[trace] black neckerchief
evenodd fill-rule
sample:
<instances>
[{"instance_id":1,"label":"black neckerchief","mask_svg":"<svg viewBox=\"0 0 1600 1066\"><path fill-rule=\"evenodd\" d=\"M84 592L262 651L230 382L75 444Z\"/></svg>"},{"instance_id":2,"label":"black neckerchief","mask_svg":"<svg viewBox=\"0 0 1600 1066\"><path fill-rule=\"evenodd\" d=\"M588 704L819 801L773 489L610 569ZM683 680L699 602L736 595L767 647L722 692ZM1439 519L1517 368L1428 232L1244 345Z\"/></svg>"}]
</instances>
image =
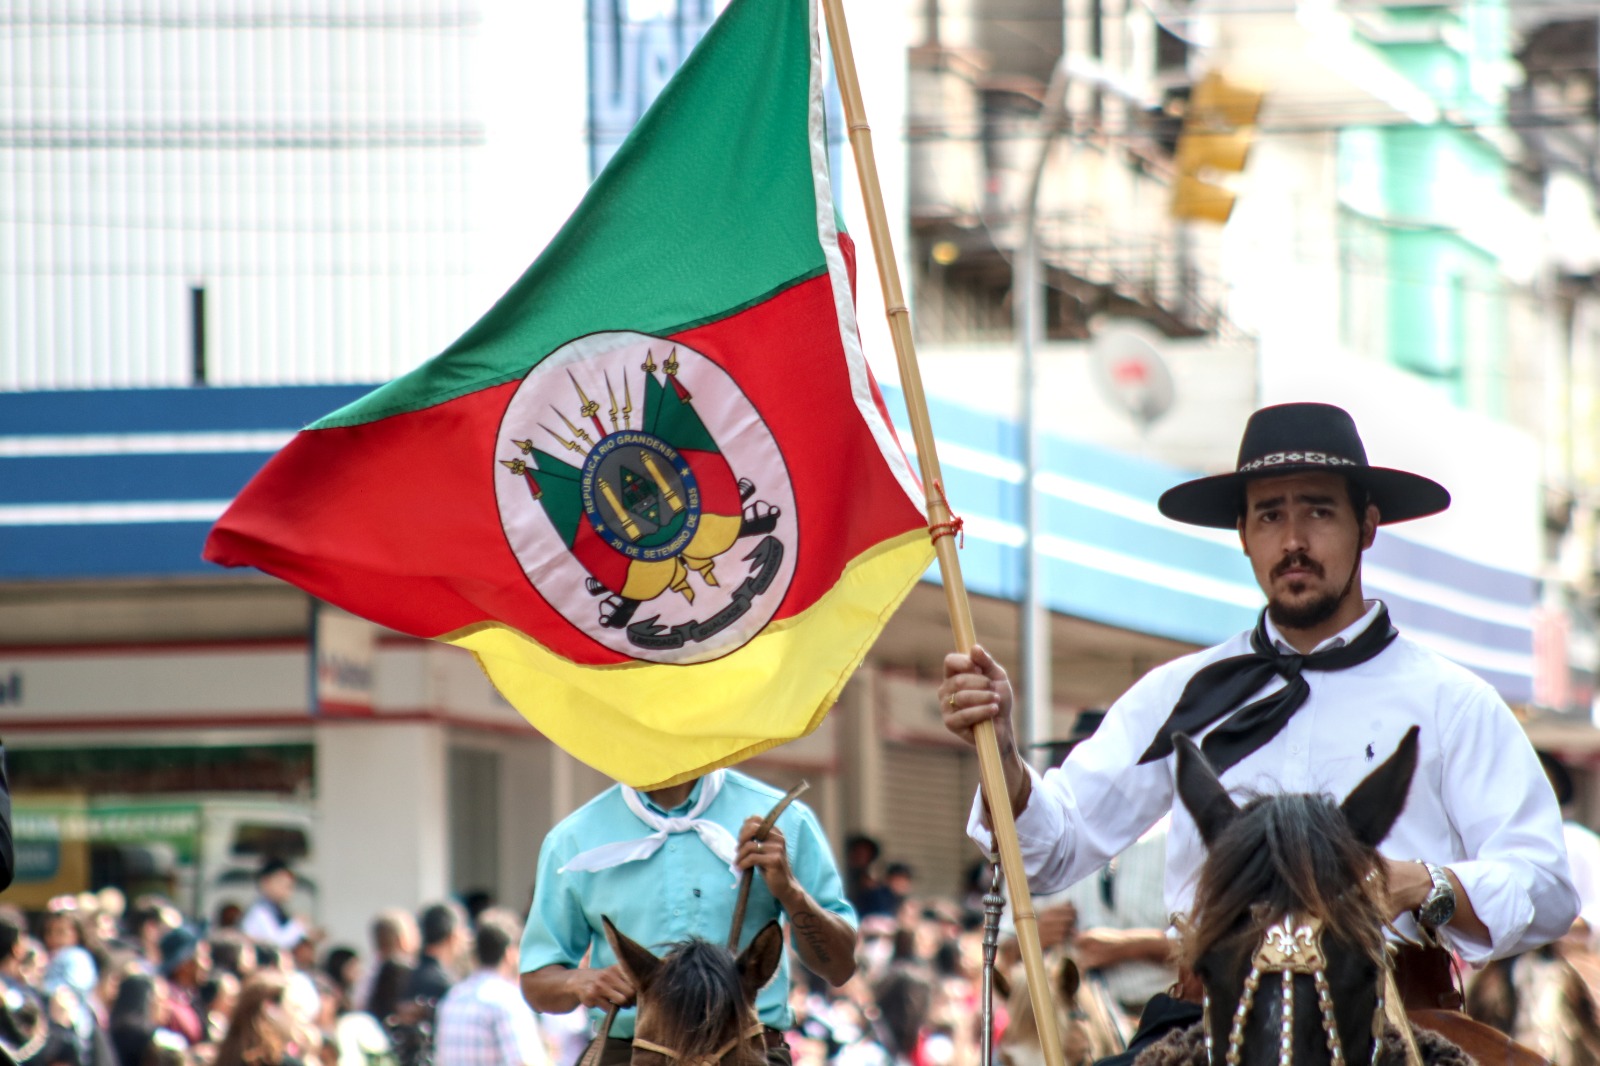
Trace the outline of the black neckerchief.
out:
<instances>
[{"instance_id":1,"label":"black neckerchief","mask_svg":"<svg viewBox=\"0 0 1600 1066\"><path fill-rule=\"evenodd\" d=\"M1363 631L1345 645L1307 655L1280 652L1268 636L1264 609L1251 636L1252 652L1219 660L1200 669L1189 681L1174 708L1139 761L1140 765L1164 758L1173 752L1172 736L1180 732L1193 737L1216 720L1229 716L1201 743L1202 752L1219 775L1273 739L1310 695L1310 687L1303 671L1341 671L1376 658L1399 634L1390 622L1386 607L1380 603L1375 617ZM1280 689L1246 706L1239 705L1276 675L1287 683Z\"/></svg>"}]
</instances>

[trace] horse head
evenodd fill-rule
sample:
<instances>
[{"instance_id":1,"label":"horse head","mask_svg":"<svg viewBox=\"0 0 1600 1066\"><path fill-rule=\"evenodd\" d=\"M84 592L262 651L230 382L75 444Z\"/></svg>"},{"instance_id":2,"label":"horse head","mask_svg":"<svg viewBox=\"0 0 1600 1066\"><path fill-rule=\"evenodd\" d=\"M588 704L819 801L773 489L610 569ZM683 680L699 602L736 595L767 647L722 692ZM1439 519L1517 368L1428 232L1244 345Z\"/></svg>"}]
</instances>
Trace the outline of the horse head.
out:
<instances>
[{"instance_id":1,"label":"horse head","mask_svg":"<svg viewBox=\"0 0 1600 1066\"><path fill-rule=\"evenodd\" d=\"M1324 795L1286 793L1256 797L1241 806L1235 802L1191 739L1177 736L1177 789L1207 848L1182 949L1183 958L1205 988L1205 1034L1209 1066L1269 1066L1328 1063L1338 1066L1371 1066L1381 1025L1385 943L1382 865L1376 849L1402 811L1417 764L1417 727L1411 728L1390 757L1363 780L1341 805Z\"/></svg>"},{"instance_id":2,"label":"horse head","mask_svg":"<svg viewBox=\"0 0 1600 1066\"><path fill-rule=\"evenodd\" d=\"M632 1062L642 1066L754 1066L764 1061L763 1028L755 1012L756 996L774 974L783 954L782 930L776 921L766 924L737 958L724 947L695 937L677 944L661 958L618 931L608 918L603 918L604 931L619 964L638 992Z\"/></svg>"},{"instance_id":3,"label":"horse head","mask_svg":"<svg viewBox=\"0 0 1600 1066\"><path fill-rule=\"evenodd\" d=\"M1125 1050L1122 1037L1111 1014L1116 1005L1095 997L1090 989L1083 986L1080 971L1069 950L1061 946L1046 953L1044 961L1051 985L1050 1001L1055 1008L1056 1028L1062 1047L1062 1061L1068 1066L1084 1066ZM1044 1066L1048 1061L1024 970L1020 965L1010 975L996 969L996 991L1005 998L1008 1020L997 1049L997 1057L1002 1066Z\"/></svg>"}]
</instances>

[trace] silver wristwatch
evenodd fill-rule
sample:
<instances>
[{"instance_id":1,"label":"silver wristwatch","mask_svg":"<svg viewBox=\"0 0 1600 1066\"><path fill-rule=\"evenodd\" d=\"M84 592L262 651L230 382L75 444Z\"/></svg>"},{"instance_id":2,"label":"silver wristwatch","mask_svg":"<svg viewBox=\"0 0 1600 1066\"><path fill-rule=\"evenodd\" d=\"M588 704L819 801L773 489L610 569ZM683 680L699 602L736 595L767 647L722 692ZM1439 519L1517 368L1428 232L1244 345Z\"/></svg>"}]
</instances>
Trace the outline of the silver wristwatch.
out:
<instances>
[{"instance_id":1,"label":"silver wristwatch","mask_svg":"<svg viewBox=\"0 0 1600 1066\"><path fill-rule=\"evenodd\" d=\"M1436 929L1447 924L1454 915L1456 907L1456 895L1454 887L1443 868L1424 861L1423 865L1428 873L1432 882L1432 889L1415 913L1418 923L1430 929Z\"/></svg>"}]
</instances>

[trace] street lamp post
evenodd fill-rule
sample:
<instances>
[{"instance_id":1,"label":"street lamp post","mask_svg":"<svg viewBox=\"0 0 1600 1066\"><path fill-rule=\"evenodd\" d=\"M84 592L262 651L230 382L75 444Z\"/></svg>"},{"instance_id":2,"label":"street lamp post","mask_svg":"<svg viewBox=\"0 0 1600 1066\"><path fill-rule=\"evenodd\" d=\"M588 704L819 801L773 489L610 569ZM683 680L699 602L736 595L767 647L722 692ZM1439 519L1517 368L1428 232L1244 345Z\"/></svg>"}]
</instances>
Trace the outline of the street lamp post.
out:
<instances>
[{"instance_id":1,"label":"street lamp post","mask_svg":"<svg viewBox=\"0 0 1600 1066\"><path fill-rule=\"evenodd\" d=\"M1069 59L1063 55L1052 70L1039 119L1040 138L1025 198L1020 245L1013 261L1013 325L1020 342L1019 384L1022 430L1022 496L1024 529L1021 646L1024 715L1021 736L1025 760L1039 762L1051 725L1052 707L1049 614L1041 599L1038 498L1035 482L1039 464L1039 449L1036 342L1042 331L1043 308L1040 293L1038 234L1038 202L1043 173L1052 145L1066 118L1065 98L1069 79Z\"/></svg>"},{"instance_id":2,"label":"street lamp post","mask_svg":"<svg viewBox=\"0 0 1600 1066\"><path fill-rule=\"evenodd\" d=\"M1044 759L1042 743L1052 726L1051 663L1048 612L1041 601L1039 553L1039 512L1036 480L1039 464L1038 398L1036 344L1043 331L1038 240L1038 200L1051 146L1068 119L1066 95L1070 83L1078 80L1136 106L1146 106L1136 88L1124 82L1095 60L1082 56L1063 55L1052 70L1039 116L1039 148L1032 167L1024 205L1021 238L1013 264L1013 324L1020 343L1019 391L1023 431L1022 501L1024 522L1022 623L1021 628L1024 721L1021 740L1030 762Z\"/></svg>"}]
</instances>

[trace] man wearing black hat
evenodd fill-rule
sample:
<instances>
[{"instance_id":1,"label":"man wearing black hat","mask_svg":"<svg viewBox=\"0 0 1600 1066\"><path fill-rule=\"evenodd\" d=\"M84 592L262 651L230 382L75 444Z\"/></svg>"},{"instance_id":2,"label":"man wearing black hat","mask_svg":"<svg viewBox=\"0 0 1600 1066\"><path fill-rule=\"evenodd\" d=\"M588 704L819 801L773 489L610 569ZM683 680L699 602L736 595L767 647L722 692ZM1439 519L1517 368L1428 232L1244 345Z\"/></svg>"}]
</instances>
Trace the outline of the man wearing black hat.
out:
<instances>
[{"instance_id":1,"label":"man wearing black hat","mask_svg":"<svg viewBox=\"0 0 1600 1066\"><path fill-rule=\"evenodd\" d=\"M1017 752L1011 720L1012 693L1004 672L983 650L947 656L941 703L947 729L970 740L974 723L995 721L1031 887L1051 891L1089 876L1169 810L1172 816L1165 887L1170 912L1186 912L1205 851L1191 816L1174 798L1172 735L1194 736L1232 792L1327 792L1342 798L1397 745L1410 726L1421 726L1419 766L1405 809L1382 846L1398 929L1410 937L1425 925L1471 964L1526 950L1563 936L1579 909L1562 840L1560 815L1533 749L1510 711L1489 684L1395 630L1382 603L1362 596L1361 561L1379 526L1445 510L1451 498L1442 486L1417 474L1371 466L1350 415L1327 404L1298 403L1257 410L1245 429L1236 471L1179 484L1159 498L1161 513L1183 523L1236 530L1268 603L1255 627L1216 647L1175 660L1147 674L1113 706L1100 730L1042 777L1027 767ZM1451 1006L1447 956L1437 950L1417 959L1401 977L1408 1006ZM988 839L977 804L971 829L981 844Z\"/></svg>"}]
</instances>

